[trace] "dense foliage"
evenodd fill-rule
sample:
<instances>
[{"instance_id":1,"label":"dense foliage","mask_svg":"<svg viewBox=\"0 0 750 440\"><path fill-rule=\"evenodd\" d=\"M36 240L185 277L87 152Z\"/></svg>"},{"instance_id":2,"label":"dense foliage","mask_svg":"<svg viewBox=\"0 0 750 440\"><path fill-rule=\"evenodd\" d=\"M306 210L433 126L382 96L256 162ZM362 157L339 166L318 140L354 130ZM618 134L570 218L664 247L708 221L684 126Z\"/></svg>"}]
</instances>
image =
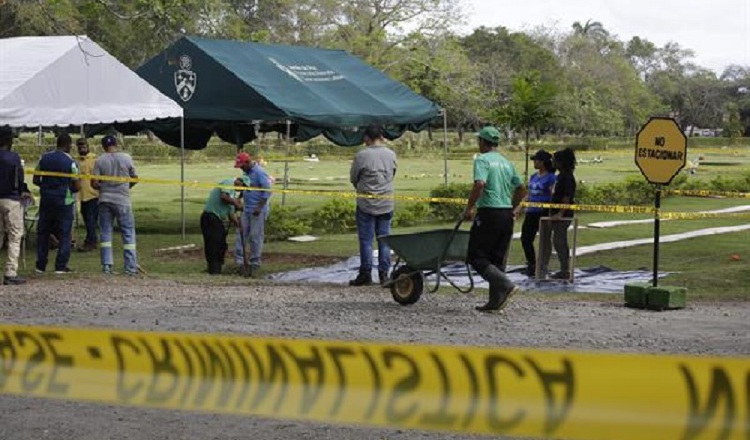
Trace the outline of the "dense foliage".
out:
<instances>
[{"instance_id":1,"label":"dense foliage","mask_svg":"<svg viewBox=\"0 0 750 440\"><path fill-rule=\"evenodd\" d=\"M358 56L446 108L450 127L470 131L485 123L502 123L521 137L546 133L582 136L632 136L650 115L665 114L676 116L684 128L697 135L696 127L730 137L750 135L750 66L728 65L720 75L692 62L693 52L672 41L662 47L637 36L622 42L597 21L574 22L568 29L539 28L523 32L481 27L463 35L459 33L464 8L471 7L469 0L356 0L345 2L326 0L61 0L6 0L0 3L0 38L24 35L87 34L130 67L136 68L183 34L344 49Z\"/></svg>"}]
</instances>

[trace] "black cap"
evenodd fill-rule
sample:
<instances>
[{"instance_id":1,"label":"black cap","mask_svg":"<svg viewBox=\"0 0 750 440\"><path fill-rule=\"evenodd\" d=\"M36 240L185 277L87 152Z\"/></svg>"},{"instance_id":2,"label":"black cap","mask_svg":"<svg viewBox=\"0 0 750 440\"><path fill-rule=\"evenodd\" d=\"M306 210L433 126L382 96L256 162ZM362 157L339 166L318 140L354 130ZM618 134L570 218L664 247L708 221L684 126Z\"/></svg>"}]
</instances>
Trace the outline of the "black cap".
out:
<instances>
[{"instance_id":1,"label":"black cap","mask_svg":"<svg viewBox=\"0 0 750 440\"><path fill-rule=\"evenodd\" d=\"M534 155L529 158L532 160L539 160L544 161L551 160L552 158L552 154L542 149L537 151Z\"/></svg>"},{"instance_id":2,"label":"black cap","mask_svg":"<svg viewBox=\"0 0 750 440\"><path fill-rule=\"evenodd\" d=\"M0 141L4 144L12 141L14 136L11 128L6 126L0 126Z\"/></svg>"}]
</instances>

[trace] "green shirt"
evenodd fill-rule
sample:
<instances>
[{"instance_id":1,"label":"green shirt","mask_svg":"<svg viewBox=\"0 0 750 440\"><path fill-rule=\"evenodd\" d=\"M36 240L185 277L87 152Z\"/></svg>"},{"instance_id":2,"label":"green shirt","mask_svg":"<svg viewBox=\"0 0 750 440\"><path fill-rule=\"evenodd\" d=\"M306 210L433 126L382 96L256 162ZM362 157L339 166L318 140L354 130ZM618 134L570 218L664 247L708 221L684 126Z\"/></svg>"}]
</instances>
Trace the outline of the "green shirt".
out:
<instances>
[{"instance_id":1,"label":"green shirt","mask_svg":"<svg viewBox=\"0 0 750 440\"><path fill-rule=\"evenodd\" d=\"M205 205L204 210L206 212L215 214L218 218L224 220L228 219L230 214L234 212L235 206L222 201L221 196L222 192L232 198L236 198L236 190L233 189L216 187L217 188L212 189ZM234 186L234 178L221 180L218 185L225 186Z\"/></svg>"},{"instance_id":2,"label":"green shirt","mask_svg":"<svg viewBox=\"0 0 750 440\"><path fill-rule=\"evenodd\" d=\"M515 189L523 183L520 176L513 165L504 157L496 151L490 151L479 156L475 159L473 173L474 177L474 181L483 181L485 185L484 189L476 204L477 208L512 208L512 197Z\"/></svg>"}]
</instances>

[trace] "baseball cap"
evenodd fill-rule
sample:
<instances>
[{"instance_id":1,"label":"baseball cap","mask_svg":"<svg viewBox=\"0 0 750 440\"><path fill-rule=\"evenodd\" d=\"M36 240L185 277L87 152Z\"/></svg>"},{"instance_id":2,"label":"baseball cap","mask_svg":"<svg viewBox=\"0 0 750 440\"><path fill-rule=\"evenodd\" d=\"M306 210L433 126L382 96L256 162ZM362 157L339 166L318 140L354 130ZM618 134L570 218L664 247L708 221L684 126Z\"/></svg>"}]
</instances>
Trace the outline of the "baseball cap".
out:
<instances>
[{"instance_id":1,"label":"baseball cap","mask_svg":"<svg viewBox=\"0 0 750 440\"><path fill-rule=\"evenodd\" d=\"M117 141L115 137L110 135L108 135L103 137L101 142L103 147L117 146Z\"/></svg>"},{"instance_id":2,"label":"baseball cap","mask_svg":"<svg viewBox=\"0 0 750 440\"><path fill-rule=\"evenodd\" d=\"M539 149L534 155L530 157L530 160L539 160L544 161L553 159L552 158L552 154L542 149Z\"/></svg>"},{"instance_id":3,"label":"baseball cap","mask_svg":"<svg viewBox=\"0 0 750 440\"><path fill-rule=\"evenodd\" d=\"M248 163L252 160L250 154L243 152L237 154L235 163L234 168L238 168L244 163Z\"/></svg>"},{"instance_id":4,"label":"baseball cap","mask_svg":"<svg viewBox=\"0 0 750 440\"><path fill-rule=\"evenodd\" d=\"M476 135L478 137L492 143L497 144L500 142L501 134L496 128L491 126L488 126L481 129Z\"/></svg>"}]
</instances>

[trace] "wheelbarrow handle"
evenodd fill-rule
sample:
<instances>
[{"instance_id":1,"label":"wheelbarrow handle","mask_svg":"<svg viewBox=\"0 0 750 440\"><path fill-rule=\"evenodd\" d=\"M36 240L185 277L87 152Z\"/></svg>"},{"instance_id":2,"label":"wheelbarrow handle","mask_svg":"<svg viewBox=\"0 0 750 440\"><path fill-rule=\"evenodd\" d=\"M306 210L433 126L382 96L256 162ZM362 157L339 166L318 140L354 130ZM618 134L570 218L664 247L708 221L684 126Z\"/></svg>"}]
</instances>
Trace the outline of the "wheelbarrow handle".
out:
<instances>
[{"instance_id":1,"label":"wheelbarrow handle","mask_svg":"<svg viewBox=\"0 0 750 440\"><path fill-rule=\"evenodd\" d=\"M460 216L453 230L454 233L459 230L464 220L464 216Z\"/></svg>"}]
</instances>

